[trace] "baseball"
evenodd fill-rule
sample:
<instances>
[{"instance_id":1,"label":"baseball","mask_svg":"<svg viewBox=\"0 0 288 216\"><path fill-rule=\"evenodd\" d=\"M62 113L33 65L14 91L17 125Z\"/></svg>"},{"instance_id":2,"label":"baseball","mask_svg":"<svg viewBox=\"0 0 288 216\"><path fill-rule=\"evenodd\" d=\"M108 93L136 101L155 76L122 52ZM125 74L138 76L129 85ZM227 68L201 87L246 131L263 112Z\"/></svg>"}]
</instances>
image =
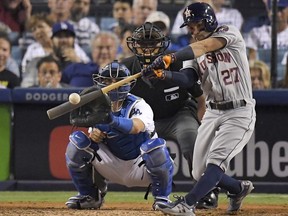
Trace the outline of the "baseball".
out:
<instances>
[{"instance_id":1,"label":"baseball","mask_svg":"<svg viewBox=\"0 0 288 216\"><path fill-rule=\"evenodd\" d=\"M81 99L80 95L76 93L73 93L69 95L69 101L70 103L75 105L79 103Z\"/></svg>"}]
</instances>

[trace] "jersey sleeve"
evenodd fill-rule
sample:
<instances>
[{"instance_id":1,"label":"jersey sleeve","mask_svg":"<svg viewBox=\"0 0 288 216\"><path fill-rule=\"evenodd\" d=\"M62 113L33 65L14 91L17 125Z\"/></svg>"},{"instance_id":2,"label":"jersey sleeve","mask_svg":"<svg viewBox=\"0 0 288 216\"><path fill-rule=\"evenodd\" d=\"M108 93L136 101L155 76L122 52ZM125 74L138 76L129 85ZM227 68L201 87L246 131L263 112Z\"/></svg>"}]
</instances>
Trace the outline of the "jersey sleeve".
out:
<instances>
[{"instance_id":1,"label":"jersey sleeve","mask_svg":"<svg viewBox=\"0 0 288 216\"><path fill-rule=\"evenodd\" d=\"M144 131L151 133L153 132L155 128L154 121L154 115L151 107L146 103L144 99L140 99L138 103L136 103L131 112L131 118L137 118L141 120L144 124L145 125L145 129Z\"/></svg>"},{"instance_id":2,"label":"jersey sleeve","mask_svg":"<svg viewBox=\"0 0 288 216\"><path fill-rule=\"evenodd\" d=\"M235 26L229 25L222 25L224 26L220 26L211 36L211 37L218 38L224 38L226 41L227 42L225 47L234 46L234 45L239 43L239 42L244 44L244 40L240 32Z\"/></svg>"}]
</instances>

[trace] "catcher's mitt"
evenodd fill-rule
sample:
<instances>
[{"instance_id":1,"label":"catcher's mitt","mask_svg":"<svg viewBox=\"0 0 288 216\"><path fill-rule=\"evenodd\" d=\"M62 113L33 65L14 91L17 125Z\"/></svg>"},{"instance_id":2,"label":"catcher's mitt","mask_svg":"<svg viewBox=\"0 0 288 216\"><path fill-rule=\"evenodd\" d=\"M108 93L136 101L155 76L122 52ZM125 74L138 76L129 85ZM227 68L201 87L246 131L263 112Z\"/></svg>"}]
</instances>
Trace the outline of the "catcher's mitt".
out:
<instances>
[{"instance_id":1,"label":"catcher's mitt","mask_svg":"<svg viewBox=\"0 0 288 216\"><path fill-rule=\"evenodd\" d=\"M70 123L75 126L84 127L90 127L95 125L96 124L103 124L110 123L111 119L110 117L111 107L111 102L109 98L106 94L102 94L102 96L97 98L94 100L70 112ZM88 88L85 88L79 95L83 95L91 92L100 90L100 89L97 85Z\"/></svg>"}]
</instances>

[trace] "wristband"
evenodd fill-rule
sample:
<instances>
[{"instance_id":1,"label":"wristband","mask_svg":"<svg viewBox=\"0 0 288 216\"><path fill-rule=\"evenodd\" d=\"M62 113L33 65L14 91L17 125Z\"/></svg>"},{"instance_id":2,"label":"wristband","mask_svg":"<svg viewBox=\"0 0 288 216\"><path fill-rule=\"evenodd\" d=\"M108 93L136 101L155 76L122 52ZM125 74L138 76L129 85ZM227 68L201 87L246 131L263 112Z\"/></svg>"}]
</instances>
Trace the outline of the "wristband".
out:
<instances>
[{"instance_id":1,"label":"wristband","mask_svg":"<svg viewBox=\"0 0 288 216\"><path fill-rule=\"evenodd\" d=\"M187 46L174 53L174 55L176 59L176 60L180 61L191 60L195 58L194 52L193 51L191 47L189 46Z\"/></svg>"},{"instance_id":2,"label":"wristband","mask_svg":"<svg viewBox=\"0 0 288 216\"><path fill-rule=\"evenodd\" d=\"M112 120L110 124L112 127L116 129L125 134L129 134L132 129L133 125L133 123L132 119L125 118L121 117L113 116L115 115L111 114L110 113Z\"/></svg>"}]
</instances>

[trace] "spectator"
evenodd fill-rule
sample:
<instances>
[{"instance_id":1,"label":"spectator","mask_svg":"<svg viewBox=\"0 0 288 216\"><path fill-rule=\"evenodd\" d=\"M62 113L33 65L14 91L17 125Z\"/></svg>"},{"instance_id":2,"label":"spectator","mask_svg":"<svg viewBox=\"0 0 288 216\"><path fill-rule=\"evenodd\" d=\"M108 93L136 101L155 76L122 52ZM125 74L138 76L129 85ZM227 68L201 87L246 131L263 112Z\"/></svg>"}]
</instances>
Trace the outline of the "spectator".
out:
<instances>
[{"instance_id":1,"label":"spectator","mask_svg":"<svg viewBox=\"0 0 288 216\"><path fill-rule=\"evenodd\" d=\"M252 29L247 36L246 41L246 45L248 49L248 57L250 62L256 61L254 60L258 59L263 61L270 66L270 61L271 39L271 35L272 29L271 25L263 25L263 26ZM288 4L288 0L279 0L277 4L278 9L277 18L277 35L278 59L280 63L283 58L285 50L286 52L288 48ZM278 71L278 75L277 80L282 80L285 74L284 69ZM271 9L270 12L271 14Z\"/></svg>"},{"instance_id":2,"label":"spectator","mask_svg":"<svg viewBox=\"0 0 288 216\"><path fill-rule=\"evenodd\" d=\"M92 21L87 17L90 9L91 0L75 0L73 6L71 10L71 20L74 26L75 31L76 35L76 42L88 53L90 53L90 44L91 40L95 35L99 33L100 30L98 25Z\"/></svg>"},{"instance_id":3,"label":"spectator","mask_svg":"<svg viewBox=\"0 0 288 216\"><path fill-rule=\"evenodd\" d=\"M20 69L18 68L20 68L16 60L13 58L12 53L11 54L7 61L6 65L6 69L14 73L17 77L21 78Z\"/></svg>"},{"instance_id":4,"label":"spectator","mask_svg":"<svg viewBox=\"0 0 288 216\"><path fill-rule=\"evenodd\" d=\"M133 13L133 24L138 27L139 26L140 26L144 23L147 18L152 12L157 10L158 2L158 0L133 0L133 7L132 5Z\"/></svg>"},{"instance_id":5,"label":"spectator","mask_svg":"<svg viewBox=\"0 0 288 216\"><path fill-rule=\"evenodd\" d=\"M244 19L241 31L243 35L245 35L249 32L250 32L252 28L257 27L259 27L270 22L268 16L266 4L267 0L256 0L250 1L252 0L245 0L237 1L233 0L233 7L239 10L242 15Z\"/></svg>"},{"instance_id":6,"label":"spectator","mask_svg":"<svg viewBox=\"0 0 288 216\"><path fill-rule=\"evenodd\" d=\"M33 59L37 57L42 57L52 53L53 51L53 46L51 38L52 34L52 27L53 23L49 18L48 20L47 14L42 13L38 13L31 16L26 25L27 30L32 32L35 40L36 41L29 45L23 57L21 65L22 73L25 74L26 67L29 62Z\"/></svg>"},{"instance_id":7,"label":"spectator","mask_svg":"<svg viewBox=\"0 0 288 216\"><path fill-rule=\"evenodd\" d=\"M63 22L69 20L71 16L71 12L70 12L72 8L74 0L48 0L48 7L50 10L50 14L49 12L48 18L54 22L52 23Z\"/></svg>"},{"instance_id":8,"label":"spectator","mask_svg":"<svg viewBox=\"0 0 288 216\"><path fill-rule=\"evenodd\" d=\"M119 38L121 38L121 34L123 34L123 28L126 28L127 26L132 24L132 15L133 17L132 2L134 0L115 0L113 4L113 18L114 18L116 22L111 25L109 29L110 29L115 33L117 34Z\"/></svg>"},{"instance_id":9,"label":"spectator","mask_svg":"<svg viewBox=\"0 0 288 216\"><path fill-rule=\"evenodd\" d=\"M0 2L0 22L5 26L13 32L17 32L22 33L25 29L25 20L30 18L31 13L32 9L32 4L31 6L30 0L3 0L1 1Z\"/></svg>"},{"instance_id":10,"label":"spectator","mask_svg":"<svg viewBox=\"0 0 288 216\"><path fill-rule=\"evenodd\" d=\"M78 62L82 62L86 63L90 61L89 57L87 55L79 45L75 41L75 32L72 24L68 22L60 22L54 24L52 28L52 37L53 51L53 55L59 62L61 67L61 71L63 71L65 67L72 63ZM28 87L37 84L37 70L36 65L40 58L33 58L26 68L26 70L30 73L24 76L21 85L23 87Z\"/></svg>"},{"instance_id":11,"label":"spectator","mask_svg":"<svg viewBox=\"0 0 288 216\"><path fill-rule=\"evenodd\" d=\"M37 64L38 76L38 85L33 87L50 88L59 88L70 87L66 84L64 84L60 82L61 80L61 76L60 65L58 61L50 55L49 55L40 59Z\"/></svg>"},{"instance_id":12,"label":"spectator","mask_svg":"<svg viewBox=\"0 0 288 216\"><path fill-rule=\"evenodd\" d=\"M122 20L125 23L132 23L133 10L132 9L132 1L134 0L115 0L113 4L113 18L118 21Z\"/></svg>"},{"instance_id":13,"label":"spectator","mask_svg":"<svg viewBox=\"0 0 288 216\"><path fill-rule=\"evenodd\" d=\"M262 61L256 61L251 65L250 66L250 71L252 83L252 88L253 90L268 89L271 87L270 76L270 71L268 65L266 64Z\"/></svg>"},{"instance_id":14,"label":"spectator","mask_svg":"<svg viewBox=\"0 0 288 216\"><path fill-rule=\"evenodd\" d=\"M0 88L12 88L16 87L20 85L20 79L12 72L6 69L6 65L7 61L10 56L11 52L11 43L7 35L3 33L1 33L0 36Z\"/></svg>"},{"instance_id":15,"label":"spectator","mask_svg":"<svg viewBox=\"0 0 288 216\"><path fill-rule=\"evenodd\" d=\"M52 21L53 24L59 22L66 21L70 19L70 13L72 5L74 0L49 0L47 1L48 5L49 10L50 8L50 12L47 16L48 19ZM30 44L34 43L35 41L35 39L33 37L33 33L29 31L25 31L21 38L19 40L19 46L24 50L26 50Z\"/></svg>"},{"instance_id":16,"label":"spectator","mask_svg":"<svg viewBox=\"0 0 288 216\"><path fill-rule=\"evenodd\" d=\"M161 11L153 11L147 18L145 21L145 22L149 22L154 24L155 25L159 28L160 28L164 35L168 35L170 31L170 20L169 16L165 13Z\"/></svg>"},{"instance_id":17,"label":"spectator","mask_svg":"<svg viewBox=\"0 0 288 216\"><path fill-rule=\"evenodd\" d=\"M119 45L119 41L117 36L112 32L105 32L103 31L96 35L91 44L93 62L85 63L74 63L68 66L63 70L62 81L63 82L75 87L87 87L93 85L92 74L98 73L99 68L101 68L110 62L116 59L117 49Z\"/></svg>"},{"instance_id":18,"label":"spectator","mask_svg":"<svg viewBox=\"0 0 288 216\"><path fill-rule=\"evenodd\" d=\"M90 61L89 57L87 55L83 50L75 41L75 33L73 25L68 22L60 22L54 24L52 29L53 33L52 35L53 49L55 55L58 59L60 61L61 67L63 70L68 64L78 62L82 62L86 63Z\"/></svg>"},{"instance_id":19,"label":"spectator","mask_svg":"<svg viewBox=\"0 0 288 216\"><path fill-rule=\"evenodd\" d=\"M240 31L243 23L243 18L239 10L232 8L225 7L225 4L228 2L225 0L212 0L213 2L213 7L219 26L224 25L233 25L239 29ZM231 0L229 0L228 1L231 5Z\"/></svg>"},{"instance_id":20,"label":"spectator","mask_svg":"<svg viewBox=\"0 0 288 216\"><path fill-rule=\"evenodd\" d=\"M134 25L130 24L126 24L121 27L120 38L120 45L118 49L117 59L120 61L125 58L127 58L133 55L133 53L128 47L126 41L127 38L131 36L136 27Z\"/></svg>"}]
</instances>

